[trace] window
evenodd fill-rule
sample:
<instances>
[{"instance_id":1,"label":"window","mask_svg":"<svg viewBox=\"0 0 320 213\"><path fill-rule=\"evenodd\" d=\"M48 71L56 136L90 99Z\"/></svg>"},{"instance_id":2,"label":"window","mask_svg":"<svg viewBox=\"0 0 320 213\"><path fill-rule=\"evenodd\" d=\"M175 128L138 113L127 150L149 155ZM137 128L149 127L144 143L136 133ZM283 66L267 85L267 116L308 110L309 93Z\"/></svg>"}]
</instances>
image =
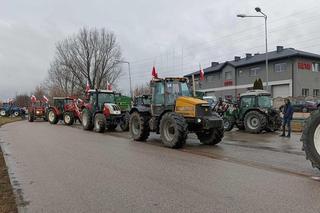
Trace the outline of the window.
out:
<instances>
[{"instance_id":1,"label":"window","mask_svg":"<svg viewBox=\"0 0 320 213\"><path fill-rule=\"evenodd\" d=\"M309 89L303 88L302 91L302 96L309 96Z\"/></svg>"},{"instance_id":2,"label":"window","mask_svg":"<svg viewBox=\"0 0 320 213\"><path fill-rule=\"evenodd\" d=\"M277 63L279 64L275 64L275 69L274 67L275 71L276 72L283 72L287 71L287 63Z\"/></svg>"},{"instance_id":3,"label":"window","mask_svg":"<svg viewBox=\"0 0 320 213\"><path fill-rule=\"evenodd\" d=\"M242 97L241 100L241 107L245 107L246 108L255 106L255 96L244 96L246 97Z\"/></svg>"},{"instance_id":4,"label":"window","mask_svg":"<svg viewBox=\"0 0 320 213\"><path fill-rule=\"evenodd\" d=\"M238 72L238 76L243 76L244 75L244 71L243 70L239 70Z\"/></svg>"},{"instance_id":5,"label":"window","mask_svg":"<svg viewBox=\"0 0 320 213\"><path fill-rule=\"evenodd\" d=\"M313 95L314 97L318 97L320 94L320 90L318 89L313 89Z\"/></svg>"},{"instance_id":6,"label":"window","mask_svg":"<svg viewBox=\"0 0 320 213\"><path fill-rule=\"evenodd\" d=\"M153 89L154 104L164 104L164 86L162 82L158 82L160 83L155 83L155 85Z\"/></svg>"},{"instance_id":7,"label":"window","mask_svg":"<svg viewBox=\"0 0 320 213\"><path fill-rule=\"evenodd\" d=\"M229 72L225 72L225 80L231 80L232 79L232 75L230 71Z\"/></svg>"},{"instance_id":8,"label":"window","mask_svg":"<svg viewBox=\"0 0 320 213\"><path fill-rule=\"evenodd\" d=\"M315 72L320 72L320 63L313 62L312 65L312 71Z\"/></svg>"},{"instance_id":9,"label":"window","mask_svg":"<svg viewBox=\"0 0 320 213\"><path fill-rule=\"evenodd\" d=\"M251 69L250 70L249 76L257 76L258 75L260 71L260 67L256 67Z\"/></svg>"}]
</instances>

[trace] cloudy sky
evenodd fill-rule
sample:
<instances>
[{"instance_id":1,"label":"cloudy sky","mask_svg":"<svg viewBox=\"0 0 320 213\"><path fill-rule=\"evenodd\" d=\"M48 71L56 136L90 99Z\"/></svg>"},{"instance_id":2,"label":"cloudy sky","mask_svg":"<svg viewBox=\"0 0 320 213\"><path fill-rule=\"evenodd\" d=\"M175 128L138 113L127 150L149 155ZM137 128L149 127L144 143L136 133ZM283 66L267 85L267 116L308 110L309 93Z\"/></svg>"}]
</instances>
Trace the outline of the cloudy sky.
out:
<instances>
[{"instance_id":1,"label":"cloudy sky","mask_svg":"<svg viewBox=\"0 0 320 213\"><path fill-rule=\"evenodd\" d=\"M131 62L133 85L138 85L150 80L150 75L153 63L156 67L160 76L182 75L198 69L200 63L203 67L209 66L211 61L220 61L231 60L236 55L242 56L246 53L264 52L264 30L263 19L250 18L244 19L237 18L236 14L242 13L256 15L254 8L258 5L268 16L269 38L269 49L273 50L277 44L320 54L320 29L318 21L320 17L320 6L316 0L293 1L287 0L282 1L276 0L263 1L251 0L126 0L36 0L29 1L13 0L0 0L0 99L6 99L20 93L29 93L46 78L49 65L54 55L56 42L75 33L83 26L99 28L103 27L114 32L117 36L122 49L124 59ZM128 80L127 69L124 64L123 69L124 73L118 83L124 92L128 91Z\"/></svg>"}]
</instances>

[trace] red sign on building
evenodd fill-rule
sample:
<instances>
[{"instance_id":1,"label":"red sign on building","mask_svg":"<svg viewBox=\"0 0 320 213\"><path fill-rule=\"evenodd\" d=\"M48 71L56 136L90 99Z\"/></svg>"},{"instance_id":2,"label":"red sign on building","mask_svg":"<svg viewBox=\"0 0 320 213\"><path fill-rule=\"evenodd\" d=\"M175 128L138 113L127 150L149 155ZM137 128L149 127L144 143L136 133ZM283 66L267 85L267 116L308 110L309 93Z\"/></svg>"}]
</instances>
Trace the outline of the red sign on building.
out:
<instances>
[{"instance_id":1,"label":"red sign on building","mask_svg":"<svg viewBox=\"0 0 320 213\"><path fill-rule=\"evenodd\" d=\"M232 86L233 85L233 81L231 80L225 80L224 82L224 86Z\"/></svg>"},{"instance_id":2,"label":"red sign on building","mask_svg":"<svg viewBox=\"0 0 320 213\"><path fill-rule=\"evenodd\" d=\"M312 66L310 63L306 63L300 62L298 64L298 69L309 70L311 70Z\"/></svg>"}]
</instances>

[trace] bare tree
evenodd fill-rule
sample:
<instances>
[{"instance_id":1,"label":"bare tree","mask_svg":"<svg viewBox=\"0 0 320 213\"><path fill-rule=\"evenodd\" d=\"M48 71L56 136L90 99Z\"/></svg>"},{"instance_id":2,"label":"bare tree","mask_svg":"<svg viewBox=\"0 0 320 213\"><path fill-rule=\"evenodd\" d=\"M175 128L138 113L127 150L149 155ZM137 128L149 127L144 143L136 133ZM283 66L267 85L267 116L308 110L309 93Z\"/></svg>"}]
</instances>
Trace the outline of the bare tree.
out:
<instances>
[{"instance_id":1,"label":"bare tree","mask_svg":"<svg viewBox=\"0 0 320 213\"><path fill-rule=\"evenodd\" d=\"M150 83L145 83L147 84L140 85L135 87L134 92L134 96L147 95L151 94L150 87Z\"/></svg>"},{"instance_id":2,"label":"bare tree","mask_svg":"<svg viewBox=\"0 0 320 213\"><path fill-rule=\"evenodd\" d=\"M38 99L44 98L42 97L46 94L46 90L44 86L40 85L36 87L33 93L34 96Z\"/></svg>"},{"instance_id":3,"label":"bare tree","mask_svg":"<svg viewBox=\"0 0 320 213\"><path fill-rule=\"evenodd\" d=\"M119 62L121 59L121 52L119 44L118 44L114 33L106 31L104 28L99 30L95 29L82 28L79 33L64 40L58 43L56 47L56 55L50 67L49 72L48 83L50 90L55 90L59 89L59 92L65 95L73 95L84 91L87 81L91 88L106 88L108 82L113 84L119 77L121 73Z\"/></svg>"},{"instance_id":4,"label":"bare tree","mask_svg":"<svg viewBox=\"0 0 320 213\"><path fill-rule=\"evenodd\" d=\"M26 94L18 94L20 95L16 95L15 100L16 105L19 107L25 107L29 106L30 102L30 96Z\"/></svg>"}]
</instances>

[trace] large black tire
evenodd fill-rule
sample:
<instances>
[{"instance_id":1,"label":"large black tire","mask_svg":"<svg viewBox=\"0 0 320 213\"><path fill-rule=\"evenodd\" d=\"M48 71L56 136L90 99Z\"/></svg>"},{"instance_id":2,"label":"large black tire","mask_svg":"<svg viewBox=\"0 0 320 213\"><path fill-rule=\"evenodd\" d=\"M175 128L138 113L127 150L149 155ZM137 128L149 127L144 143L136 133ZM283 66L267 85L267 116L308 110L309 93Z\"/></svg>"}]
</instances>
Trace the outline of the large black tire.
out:
<instances>
[{"instance_id":1,"label":"large black tire","mask_svg":"<svg viewBox=\"0 0 320 213\"><path fill-rule=\"evenodd\" d=\"M184 117L175 113L171 112L169 113L164 114L160 122L160 135L162 142L166 147L175 148L180 148L184 146L186 142L187 134L188 134L187 123Z\"/></svg>"},{"instance_id":2,"label":"large black tire","mask_svg":"<svg viewBox=\"0 0 320 213\"><path fill-rule=\"evenodd\" d=\"M244 122L245 130L248 132L257 134L259 133L266 128L267 122L267 120L266 116L261 113L257 111L250 111L245 115Z\"/></svg>"},{"instance_id":3,"label":"large black tire","mask_svg":"<svg viewBox=\"0 0 320 213\"><path fill-rule=\"evenodd\" d=\"M93 127L92 116L91 112L88 109L84 109L82 112L82 125L84 130L92 130L94 126Z\"/></svg>"},{"instance_id":4,"label":"large black tire","mask_svg":"<svg viewBox=\"0 0 320 213\"><path fill-rule=\"evenodd\" d=\"M34 116L32 112L29 112L28 115L28 120L29 122L33 122L34 120Z\"/></svg>"},{"instance_id":5,"label":"large black tire","mask_svg":"<svg viewBox=\"0 0 320 213\"><path fill-rule=\"evenodd\" d=\"M48 115L48 120L50 123L51 124L57 124L58 122L58 116L57 115L53 110L49 110Z\"/></svg>"},{"instance_id":6,"label":"large black tire","mask_svg":"<svg viewBox=\"0 0 320 213\"><path fill-rule=\"evenodd\" d=\"M130 115L129 126L129 131L132 138L136 141L146 141L150 134L149 120L148 116L144 114L140 114L139 112L134 112Z\"/></svg>"},{"instance_id":7,"label":"large black tire","mask_svg":"<svg viewBox=\"0 0 320 213\"><path fill-rule=\"evenodd\" d=\"M95 116L94 123L94 128L96 132L103 133L105 131L106 125L106 120L105 116L101 113L97 113Z\"/></svg>"},{"instance_id":8,"label":"large black tire","mask_svg":"<svg viewBox=\"0 0 320 213\"><path fill-rule=\"evenodd\" d=\"M121 127L122 131L128 131L129 129L129 123L130 115L127 111L124 116L120 124L120 129Z\"/></svg>"},{"instance_id":9,"label":"large black tire","mask_svg":"<svg viewBox=\"0 0 320 213\"><path fill-rule=\"evenodd\" d=\"M202 144L209 145L215 145L221 142L223 137L224 137L224 128L216 128L212 129L201 132L196 133L198 138Z\"/></svg>"},{"instance_id":10,"label":"large black tire","mask_svg":"<svg viewBox=\"0 0 320 213\"><path fill-rule=\"evenodd\" d=\"M14 111L16 112L13 112L12 116L14 117L18 117L20 114L20 112L18 111Z\"/></svg>"},{"instance_id":11,"label":"large black tire","mask_svg":"<svg viewBox=\"0 0 320 213\"><path fill-rule=\"evenodd\" d=\"M63 115L64 124L69 126L73 125L75 120L74 118L74 114L71 112L65 112Z\"/></svg>"},{"instance_id":12,"label":"large black tire","mask_svg":"<svg viewBox=\"0 0 320 213\"><path fill-rule=\"evenodd\" d=\"M4 110L0 110L0 117L3 117L7 115L6 111Z\"/></svg>"},{"instance_id":13,"label":"large black tire","mask_svg":"<svg viewBox=\"0 0 320 213\"><path fill-rule=\"evenodd\" d=\"M306 155L306 159L310 161L312 165L312 166L318 168L320 171L320 111L318 110L313 112L307 120L305 124L301 139L303 143L303 151L304 149Z\"/></svg>"},{"instance_id":14,"label":"large black tire","mask_svg":"<svg viewBox=\"0 0 320 213\"><path fill-rule=\"evenodd\" d=\"M227 131L231 131L233 128L235 123L234 122L234 121L226 117L223 117L224 126L224 130Z\"/></svg>"}]
</instances>

